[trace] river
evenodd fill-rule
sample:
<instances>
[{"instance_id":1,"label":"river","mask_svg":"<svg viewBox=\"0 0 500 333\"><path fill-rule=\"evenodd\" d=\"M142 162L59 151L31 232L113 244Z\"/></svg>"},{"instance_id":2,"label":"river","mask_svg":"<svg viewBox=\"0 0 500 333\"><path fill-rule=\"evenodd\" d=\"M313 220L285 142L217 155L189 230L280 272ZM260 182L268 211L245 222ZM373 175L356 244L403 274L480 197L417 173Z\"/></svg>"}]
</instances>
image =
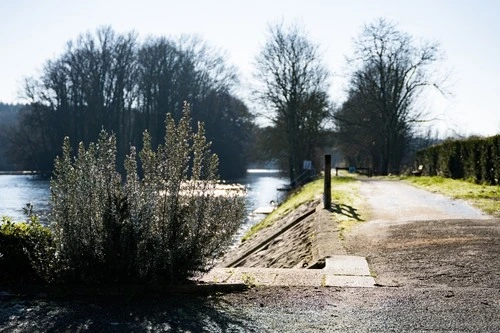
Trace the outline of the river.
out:
<instances>
[{"instance_id":1,"label":"river","mask_svg":"<svg viewBox=\"0 0 500 333\"><path fill-rule=\"evenodd\" d=\"M255 224L262 220L266 216L261 214L253 214L253 211L258 208L270 206L272 201L277 204L283 200L285 192L277 190L289 184L289 179L281 176L278 170L268 169L249 169L247 172L246 177L238 180L237 182L246 186L247 190L246 204L247 206L247 217L234 238L239 239Z\"/></svg>"},{"instance_id":2,"label":"river","mask_svg":"<svg viewBox=\"0 0 500 333\"><path fill-rule=\"evenodd\" d=\"M21 221L27 218L23 213L23 209L29 202L33 205L35 213L40 215L42 220L46 221L45 215L49 209L49 195L50 197L49 181L41 178L35 175L0 175L0 217L6 216L15 221Z\"/></svg>"},{"instance_id":3,"label":"river","mask_svg":"<svg viewBox=\"0 0 500 333\"><path fill-rule=\"evenodd\" d=\"M49 210L49 200L50 194L49 181L41 179L37 176L29 175L0 175L0 216L7 216L16 221L21 221L27 219L23 212L23 208L27 203L31 203L34 207L34 211L41 216L42 223L47 221L46 214ZM269 206L271 201L279 203L282 199L283 192L276 190L288 183L288 179L282 177L277 170L263 169L249 169L245 177L236 181L247 187L247 218L241 227L236 237L239 238L254 224L261 220L264 216L260 214L252 214L254 210L261 207Z\"/></svg>"}]
</instances>

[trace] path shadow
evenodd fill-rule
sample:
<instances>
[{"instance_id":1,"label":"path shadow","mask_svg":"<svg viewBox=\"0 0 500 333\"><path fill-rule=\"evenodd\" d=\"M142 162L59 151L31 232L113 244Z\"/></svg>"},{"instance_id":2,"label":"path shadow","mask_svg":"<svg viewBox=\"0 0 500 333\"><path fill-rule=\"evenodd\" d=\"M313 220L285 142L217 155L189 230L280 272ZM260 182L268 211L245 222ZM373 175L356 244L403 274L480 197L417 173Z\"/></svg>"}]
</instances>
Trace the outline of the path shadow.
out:
<instances>
[{"instance_id":1,"label":"path shadow","mask_svg":"<svg viewBox=\"0 0 500 333\"><path fill-rule=\"evenodd\" d=\"M57 332L162 332L242 332L255 331L251 320L240 313L235 313L233 308L216 296L170 295L156 298L132 299L121 297L90 299L84 298L64 299L53 299L41 297L14 297L7 300L0 297L0 332L21 330L28 327L32 331Z\"/></svg>"},{"instance_id":2,"label":"path shadow","mask_svg":"<svg viewBox=\"0 0 500 333\"><path fill-rule=\"evenodd\" d=\"M332 206L329 210L330 212L346 216L350 218L352 218L358 221L362 222L364 221L361 217L357 212L357 209L351 206L343 204L332 204Z\"/></svg>"}]
</instances>

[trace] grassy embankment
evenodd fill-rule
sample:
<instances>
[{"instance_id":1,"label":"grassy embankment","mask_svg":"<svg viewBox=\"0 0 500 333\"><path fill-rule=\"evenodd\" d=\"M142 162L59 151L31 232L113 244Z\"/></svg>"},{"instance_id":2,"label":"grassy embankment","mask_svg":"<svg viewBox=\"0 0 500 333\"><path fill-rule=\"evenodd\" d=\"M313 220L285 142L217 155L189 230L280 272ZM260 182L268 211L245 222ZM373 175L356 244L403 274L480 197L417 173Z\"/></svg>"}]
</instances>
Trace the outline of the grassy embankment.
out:
<instances>
[{"instance_id":1,"label":"grassy embankment","mask_svg":"<svg viewBox=\"0 0 500 333\"><path fill-rule=\"evenodd\" d=\"M500 186L496 186L476 184L468 181L439 177L403 177L402 179L416 186L420 187L429 191L439 193L452 198L465 200L474 206L493 216L500 217Z\"/></svg>"},{"instance_id":2,"label":"grassy embankment","mask_svg":"<svg viewBox=\"0 0 500 333\"><path fill-rule=\"evenodd\" d=\"M341 232L346 230L354 224L362 220L358 211L362 204L358 192L359 185L355 178L350 176L332 177L332 183L331 185L333 218L338 221ZM265 228L271 225L278 220L301 205L312 201L316 199L322 199L324 184L324 177L307 184L293 193L278 207L262 221L251 228L243 238L243 241L249 238L260 230Z\"/></svg>"}]
</instances>

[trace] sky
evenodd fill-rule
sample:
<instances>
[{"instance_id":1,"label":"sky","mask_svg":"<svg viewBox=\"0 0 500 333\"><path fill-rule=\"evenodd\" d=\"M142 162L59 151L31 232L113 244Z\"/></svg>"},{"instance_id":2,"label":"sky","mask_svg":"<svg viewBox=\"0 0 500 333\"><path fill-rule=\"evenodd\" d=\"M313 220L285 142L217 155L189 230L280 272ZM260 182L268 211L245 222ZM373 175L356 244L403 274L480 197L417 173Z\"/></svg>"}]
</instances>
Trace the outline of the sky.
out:
<instances>
[{"instance_id":1,"label":"sky","mask_svg":"<svg viewBox=\"0 0 500 333\"><path fill-rule=\"evenodd\" d=\"M319 45L324 63L331 72L331 95L334 102L340 105L345 98L345 90L348 80L346 58L352 54L353 39L358 36L363 26L382 17L398 25L399 29L418 39L440 42L445 58L438 69L447 75L446 95L431 93L423 96L420 104L429 114L429 126L441 136L466 135L494 135L500 133L500 109L496 100L500 92L500 19L500 0L420 0L416 1L398 0L248 0L244 1L236 0L84 0L0 0L0 103L19 103L24 101L21 94L24 78L39 76L46 62L64 53L67 42L75 39L81 34L95 31L98 27L111 26L118 34L134 31L142 38L154 36L178 37L183 34L196 34L212 46L225 52L227 61L238 69L242 83L243 99L251 81L254 60L265 42L268 25L277 23L298 24L303 27L311 41Z\"/></svg>"}]
</instances>

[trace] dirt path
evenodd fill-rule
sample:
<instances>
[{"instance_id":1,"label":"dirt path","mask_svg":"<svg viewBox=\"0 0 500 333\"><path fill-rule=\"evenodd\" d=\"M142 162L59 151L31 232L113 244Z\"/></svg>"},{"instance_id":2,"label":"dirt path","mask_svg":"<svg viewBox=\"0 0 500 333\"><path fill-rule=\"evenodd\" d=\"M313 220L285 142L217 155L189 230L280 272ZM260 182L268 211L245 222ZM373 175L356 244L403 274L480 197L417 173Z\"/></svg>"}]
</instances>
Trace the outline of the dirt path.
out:
<instances>
[{"instance_id":1,"label":"dirt path","mask_svg":"<svg viewBox=\"0 0 500 333\"><path fill-rule=\"evenodd\" d=\"M453 200L422 190L401 182L373 180L364 180L359 191L365 198L369 213L368 222L359 225L348 234L345 243L349 253L366 257L378 283L393 286L416 286L497 287L500 283L500 224L499 220L484 214L462 201Z\"/></svg>"}]
</instances>

